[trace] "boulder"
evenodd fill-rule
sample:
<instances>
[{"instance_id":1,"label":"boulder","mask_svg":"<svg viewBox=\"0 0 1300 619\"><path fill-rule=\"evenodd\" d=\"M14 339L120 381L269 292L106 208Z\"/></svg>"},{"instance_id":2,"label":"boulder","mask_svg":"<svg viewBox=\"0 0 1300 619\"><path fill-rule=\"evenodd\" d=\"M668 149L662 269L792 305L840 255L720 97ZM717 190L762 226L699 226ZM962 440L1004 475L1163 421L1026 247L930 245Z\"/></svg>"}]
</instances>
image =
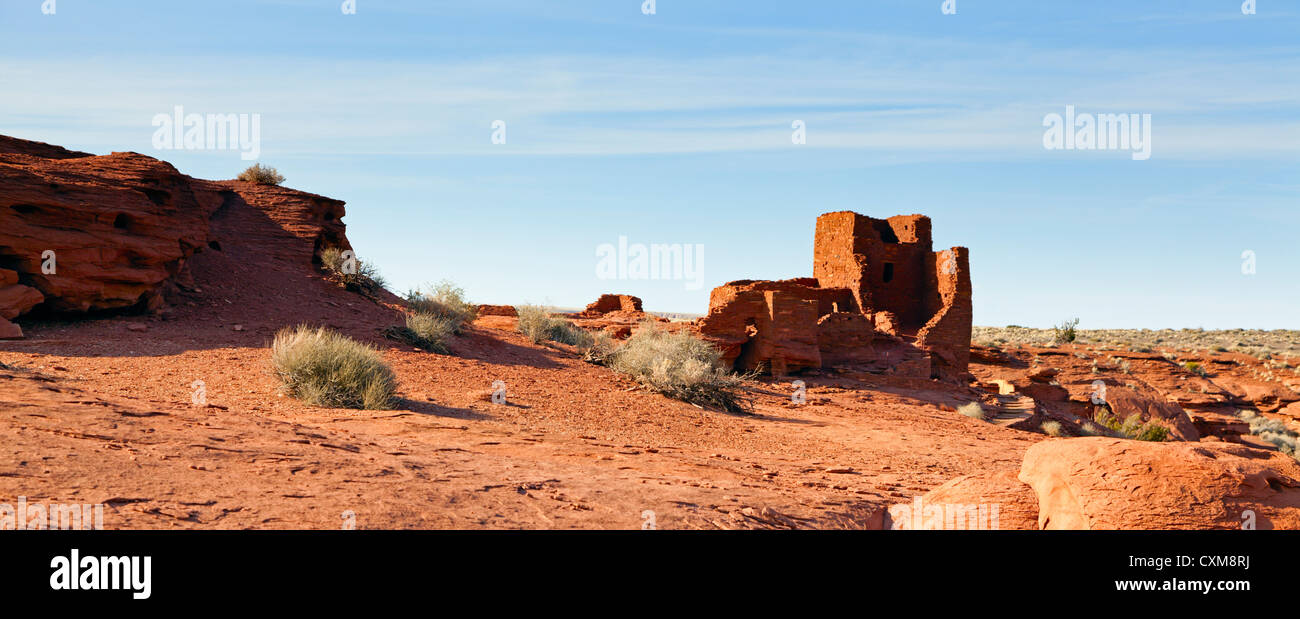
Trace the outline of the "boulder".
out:
<instances>
[{"instance_id":1,"label":"boulder","mask_svg":"<svg viewBox=\"0 0 1300 619\"><path fill-rule=\"evenodd\" d=\"M19 339L23 338L23 331L19 326L0 317L0 340L7 339Z\"/></svg>"},{"instance_id":2,"label":"boulder","mask_svg":"<svg viewBox=\"0 0 1300 619\"><path fill-rule=\"evenodd\" d=\"M1300 464L1282 453L1222 442L1147 442L1113 438L1089 437L1047 440L1032 446L1026 453L1017 479L1031 486L1038 498L1038 528L1098 530L1129 529L1241 529L1244 522L1260 529L1300 529Z\"/></svg>"}]
</instances>

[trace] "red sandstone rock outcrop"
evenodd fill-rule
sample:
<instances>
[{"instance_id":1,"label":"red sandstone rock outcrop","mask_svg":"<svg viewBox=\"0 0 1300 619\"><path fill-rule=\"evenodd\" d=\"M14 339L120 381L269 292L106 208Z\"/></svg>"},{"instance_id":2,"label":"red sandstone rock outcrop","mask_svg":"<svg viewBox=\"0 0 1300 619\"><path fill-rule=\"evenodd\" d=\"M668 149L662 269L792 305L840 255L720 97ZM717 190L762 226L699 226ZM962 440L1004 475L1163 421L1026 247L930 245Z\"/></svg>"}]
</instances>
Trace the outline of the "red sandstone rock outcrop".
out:
<instances>
[{"instance_id":1,"label":"red sandstone rock outcrop","mask_svg":"<svg viewBox=\"0 0 1300 619\"><path fill-rule=\"evenodd\" d=\"M815 229L814 277L781 281L741 280L719 287L711 293L709 314L697 323L701 336L722 348L725 361L744 371L764 366L777 374L808 368L855 364L904 375L962 381L968 368L972 312L968 250L960 247L933 253L929 218L920 215L898 216L881 220L846 211L820 215Z\"/></svg>"},{"instance_id":2,"label":"red sandstone rock outcrop","mask_svg":"<svg viewBox=\"0 0 1300 619\"><path fill-rule=\"evenodd\" d=\"M203 181L183 175L166 162L132 152L95 156L46 144L0 136L0 338L22 335L10 321L26 312L81 313L108 310L149 310L161 307L166 284L189 285L188 258L212 244L209 222L236 201L253 205L281 228L308 242L276 245L285 258L311 263L325 246L349 248L342 223L343 202L286 188L236 181Z\"/></svg>"},{"instance_id":3,"label":"red sandstone rock outcrop","mask_svg":"<svg viewBox=\"0 0 1300 619\"><path fill-rule=\"evenodd\" d=\"M1215 378L1215 381L1243 402L1254 406L1261 410L1270 412L1278 410L1293 402L1300 401L1300 394L1290 388L1277 384L1242 378L1225 376Z\"/></svg>"},{"instance_id":4,"label":"red sandstone rock outcrop","mask_svg":"<svg viewBox=\"0 0 1300 619\"><path fill-rule=\"evenodd\" d=\"M1145 422L1154 422L1169 429L1171 438L1183 441L1197 441L1201 437L1191 418L1178 404L1161 399L1159 394L1153 391L1141 392L1131 388L1118 386L1107 386L1105 393L1105 401L1113 413L1121 420L1126 420L1135 415Z\"/></svg>"},{"instance_id":5,"label":"red sandstone rock outcrop","mask_svg":"<svg viewBox=\"0 0 1300 619\"><path fill-rule=\"evenodd\" d=\"M1257 529L1294 529L1300 527L1300 464L1281 453L1221 442L1150 442L1105 438L1077 438L1044 441L1027 450L1018 479L1032 487L1038 496L1040 529L1240 529L1250 518Z\"/></svg>"}]
</instances>

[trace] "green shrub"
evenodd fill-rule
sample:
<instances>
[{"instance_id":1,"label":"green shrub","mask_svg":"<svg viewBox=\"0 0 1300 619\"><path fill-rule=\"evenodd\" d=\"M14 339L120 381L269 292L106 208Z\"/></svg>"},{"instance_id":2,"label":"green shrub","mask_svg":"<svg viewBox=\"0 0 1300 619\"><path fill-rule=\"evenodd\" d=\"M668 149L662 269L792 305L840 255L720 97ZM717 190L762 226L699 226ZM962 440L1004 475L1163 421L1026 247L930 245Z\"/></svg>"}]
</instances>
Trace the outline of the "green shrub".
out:
<instances>
[{"instance_id":1,"label":"green shrub","mask_svg":"<svg viewBox=\"0 0 1300 619\"><path fill-rule=\"evenodd\" d=\"M377 350L335 332L303 325L295 328L286 328L277 333L272 344L271 359L274 373L290 395L312 405L341 408L386 409L391 408L396 388L395 374L385 363Z\"/></svg>"},{"instance_id":2,"label":"green shrub","mask_svg":"<svg viewBox=\"0 0 1300 619\"><path fill-rule=\"evenodd\" d=\"M980 403L976 402L970 402L957 408L957 412L965 416L981 420L987 420L988 416L987 413Z\"/></svg>"},{"instance_id":3,"label":"green shrub","mask_svg":"<svg viewBox=\"0 0 1300 619\"><path fill-rule=\"evenodd\" d=\"M1076 328L1079 323L1079 319L1076 318L1062 322L1060 325L1053 327L1054 337L1054 342L1058 344L1074 342L1077 337L1077 332Z\"/></svg>"},{"instance_id":4,"label":"green shrub","mask_svg":"<svg viewBox=\"0 0 1300 619\"><path fill-rule=\"evenodd\" d=\"M1200 376L1205 376L1207 373L1203 366L1199 362L1193 361L1187 361L1182 364L1183 368L1191 372Z\"/></svg>"},{"instance_id":5,"label":"green shrub","mask_svg":"<svg viewBox=\"0 0 1300 619\"><path fill-rule=\"evenodd\" d=\"M719 367L720 351L710 344L686 333L671 333L661 328L652 321L645 321L609 358L609 366L616 371L632 377L645 387L668 396L701 406L712 406L731 412L748 412L752 410L752 398L747 396L743 383L755 377L754 373L738 375Z\"/></svg>"},{"instance_id":6,"label":"green shrub","mask_svg":"<svg viewBox=\"0 0 1300 619\"><path fill-rule=\"evenodd\" d=\"M249 167L238 175L238 180L252 182L269 185L279 185L284 182L285 177L279 173L274 167L266 166L258 163Z\"/></svg>"},{"instance_id":7,"label":"green shrub","mask_svg":"<svg viewBox=\"0 0 1300 619\"><path fill-rule=\"evenodd\" d=\"M1041 422L1040 429L1046 434L1055 437L1061 437L1066 436L1062 426L1058 421L1049 420Z\"/></svg>"},{"instance_id":8,"label":"green shrub","mask_svg":"<svg viewBox=\"0 0 1300 619\"><path fill-rule=\"evenodd\" d=\"M552 315L550 308L538 306L525 305L515 307L518 315L517 329L535 343L554 341L579 347L589 346L593 336L570 321Z\"/></svg>"}]
</instances>

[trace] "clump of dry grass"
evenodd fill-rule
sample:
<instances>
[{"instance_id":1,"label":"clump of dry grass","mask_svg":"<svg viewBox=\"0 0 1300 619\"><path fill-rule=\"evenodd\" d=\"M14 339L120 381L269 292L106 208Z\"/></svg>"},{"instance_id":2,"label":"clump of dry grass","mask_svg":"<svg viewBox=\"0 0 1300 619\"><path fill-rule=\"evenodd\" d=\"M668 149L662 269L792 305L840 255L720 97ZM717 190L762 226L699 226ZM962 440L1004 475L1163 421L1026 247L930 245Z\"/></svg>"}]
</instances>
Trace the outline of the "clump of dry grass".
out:
<instances>
[{"instance_id":1,"label":"clump of dry grass","mask_svg":"<svg viewBox=\"0 0 1300 619\"><path fill-rule=\"evenodd\" d=\"M553 315L551 309L546 307L530 305L516 306L518 330L535 343L554 341L570 345L581 347L590 345L592 337L589 333L568 320Z\"/></svg>"},{"instance_id":2,"label":"clump of dry grass","mask_svg":"<svg viewBox=\"0 0 1300 619\"><path fill-rule=\"evenodd\" d=\"M384 334L393 339L403 341L421 349L444 354L450 352L447 343L452 336L461 334L465 323L473 320L477 315L477 306L467 301L464 290L445 280L437 284L410 291L406 296L407 308L404 325L387 327Z\"/></svg>"},{"instance_id":3,"label":"clump of dry grass","mask_svg":"<svg viewBox=\"0 0 1300 619\"><path fill-rule=\"evenodd\" d=\"M743 383L754 378L756 373L738 375L719 367L721 352L712 345L686 333L672 333L661 328L650 320L642 324L625 343L613 350L607 357L609 367L636 380L645 387L668 396L701 406L710 406L731 412L751 412L753 399L748 395Z\"/></svg>"},{"instance_id":4,"label":"clump of dry grass","mask_svg":"<svg viewBox=\"0 0 1300 619\"><path fill-rule=\"evenodd\" d=\"M1047 435L1055 437L1062 437L1066 436L1061 423L1053 420L1042 421L1039 428Z\"/></svg>"},{"instance_id":5,"label":"clump of dry grass","mask_svg":"<svg viewBox=\"0 0 1300 619\"><path fill-rule=\"evenodd\" d=\"M468 301L463 290L450 281L445 280L438 283L408 292L406 296L408 307L412 313L429 315L443 319L453 324L455 333L459 334L464 324L473 321L477 316L477 306Z\"/></svg>"},{"instance_id":6,"label":"clump of dry grass","mask_svg":"<svg viewBox=\"0 0 1300 619\"><path fill-rule=\"evenodd\" d=\"M984 421L988 421L988 414L979 402L970 402L957 408L957 412L965 416Z\"/></svg>"},{"instance_id":7,"label":"clump of dry grass","mask_svg":"<svg viewBox=\"0 0 1300 619\"><path fill-rule=\"evenodd\" d=\"M237 176L238 180L268 185L279 185L284 182L285 178L273 167L256 163L246 169Z\"/></svg>"},{"instance_id":8,"label":"clump of dry grass","mask_svg":"<svg viewBox=\"0 0 1300 619\"><path fill-rule=\"evenodd\" d=\"M450 319L426 313L406 313L403 325L393 325L386 328L383 333L391 339L402 341L421 349L442 354L451 352L446 343L460 328L458 323Z\"/></svg>"},{"instance_id":9,"label":"clump of dry grass","mask_svg":"<svg viewBox=\"0 0 1300 619\"><path fill-rule=\"evenodd\" d=\"M377 350L333 331L304 325L293 328L286 328L277 333L272 344L271 357L273 371L290 395L312 405L340 408L386 409L392 408L396 386L395 374L385 363Z\"/></svg>"}]
</instances>

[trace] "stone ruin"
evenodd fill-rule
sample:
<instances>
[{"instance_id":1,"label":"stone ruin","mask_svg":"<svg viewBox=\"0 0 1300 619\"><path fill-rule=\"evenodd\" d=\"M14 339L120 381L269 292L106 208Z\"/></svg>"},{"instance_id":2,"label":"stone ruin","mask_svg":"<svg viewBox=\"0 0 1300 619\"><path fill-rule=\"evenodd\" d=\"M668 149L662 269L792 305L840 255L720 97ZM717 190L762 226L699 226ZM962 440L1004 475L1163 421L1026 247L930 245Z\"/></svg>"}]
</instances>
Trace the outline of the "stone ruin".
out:
<instances>
[{"instance_id":1,"label":"stone ruin","mask_svg":"<svg viewBox=\"0 0 1300 619\"><path fill-rule=\"evenodd\" d=\"M820 215L816 222L813 277L778 281L740 280L716 288L711 292L709 313L698 322L699 335L722 349L724 362L743 372L760 368L778 375L825 367L856 368L871 372L963 382L967 379L972 318L968 249L959 247L933 252L930 219L922 215L902 215L879 220L846 210Z\"/></svg>"},{"instance_id":2,"label":"stone ruin","mask_svg":"<svg viewBox=\"0 0 1300 619\"><path fill-rule=\"evenodd\" d=\"M587 305L584 311L579 314L585 316L596 317L615 312L643 313L642 301L639 297L620 294L602 294L597 301Z\"/></svg>"}]
</instances>

